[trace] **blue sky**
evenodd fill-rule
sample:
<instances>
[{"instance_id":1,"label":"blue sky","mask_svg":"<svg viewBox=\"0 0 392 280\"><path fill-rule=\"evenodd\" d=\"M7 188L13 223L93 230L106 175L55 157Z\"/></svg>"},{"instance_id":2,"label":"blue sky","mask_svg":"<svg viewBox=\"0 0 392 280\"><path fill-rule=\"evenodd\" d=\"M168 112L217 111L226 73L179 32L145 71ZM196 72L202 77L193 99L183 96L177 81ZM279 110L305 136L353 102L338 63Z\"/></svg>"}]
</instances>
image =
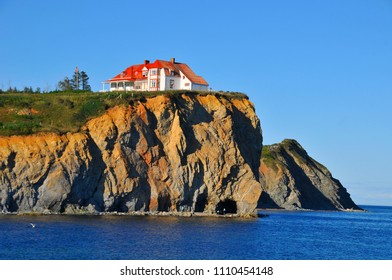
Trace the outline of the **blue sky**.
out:
<instances>
[{"instance_id":1,"label":"blue sky","mask_svg":"<svg viewBox=\"0 0 392 280\"><path fill-rule=\"evenodd\" d=\"M176 1L38 1L0 0L0 87L6 89L11 85L19 88L29 86L53 89L59 80L72 75L75 65L88 73L93 90L101 90L101 82L116 75L130 65L140 63L145 59L169 59L174 56L177 61L185 62L208 81L213 89L246 92L254 103L262 125L265 144L279 142L285 138L293 138L299 141L309 154L329 168L333 175L341 181L358 204L392 205L392 145L392 0L330 0L326 1L310 0Z\"/></svg>"}]
</instances>

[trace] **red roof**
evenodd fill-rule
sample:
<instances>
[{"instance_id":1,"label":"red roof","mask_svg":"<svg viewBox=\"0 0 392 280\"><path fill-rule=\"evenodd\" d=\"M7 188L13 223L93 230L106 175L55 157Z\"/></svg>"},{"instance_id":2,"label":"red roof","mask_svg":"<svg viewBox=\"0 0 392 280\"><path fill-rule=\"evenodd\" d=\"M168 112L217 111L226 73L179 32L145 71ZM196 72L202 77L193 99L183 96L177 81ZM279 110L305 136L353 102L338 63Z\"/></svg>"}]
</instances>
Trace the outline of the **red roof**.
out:
<instances>
[{"instance_id":1,"label":"red roof","mask_svg":"<svg viewBox=\"0 0 392 280\"><path fill-rule=\"evenodd\" d=\"M143 64L133 65L129 67L111 79L106 82L119 81L129 81L144 80L148 77L143 76L143 68L145 67L148 69L156 68L165 69L166 76L169 76L171 73L171 71L174 71L174 75L179 75L180 70L192 83L206 85L208 86L208 84L203 77L196 75L187 64L171 61L157 60L153 63L149 63Z\"/></svg>"}]
</instances>

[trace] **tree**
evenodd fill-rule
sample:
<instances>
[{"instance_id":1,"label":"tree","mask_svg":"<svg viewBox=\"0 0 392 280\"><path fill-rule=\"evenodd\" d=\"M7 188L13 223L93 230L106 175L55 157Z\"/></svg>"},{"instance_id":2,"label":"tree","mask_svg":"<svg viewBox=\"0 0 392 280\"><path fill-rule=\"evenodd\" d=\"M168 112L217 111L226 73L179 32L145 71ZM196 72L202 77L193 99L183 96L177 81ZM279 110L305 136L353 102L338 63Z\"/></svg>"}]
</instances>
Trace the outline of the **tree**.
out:
<instances>
[{"instance_id":1,"label":"tree","mask_svg":"<svg viewBox=\"0 0 392 280\"><path fill-rule=\"evenodd\" d=\"M77 68L76 66L75 71L71 80L72 91L73 90L80 90L81 79L79 69L78 71L78 66Z\"/></svg>"},{"instance_id":2,"label":"tree","mask_svg":"<svg viewBox=\"0 0 392 280\"><path fill-rule=\"evenodd\" d=\"M65 77L64 80L58 82L58 86L59 90L64 91L72 91L73 89L72 83L70 79L67 77Z\"/></svg>"},{"instance_id":3,"label":"tree","mask_svg":"<svg viewBox=\"0 0 392 280\"><path fill-rule=\"evenodd\" d=\"M34 93L33 89L30 85L30 87L25 86L23 90L23 93Z\"/></svg>"},{"instance_id":4,"label":"tree","mask_svg":"<svg viewBox=\"0 0 392 280\"><path fill-rule=\"evenodd\" d=\"M80 77L82 89L84 91L91 91L91 87L88 82L89 78L86 72L85 71L81 71L80 73Z\"/></svg>"},{"instance_id":5,"label":"tree","mask_svg":"<svg viewBox=\"0 0 392 280\"><path fill-rule=\"evenodd\" d=\"M60 81L57 86L58 90L63 91L76 91L80 90L87 91L91 91L91 87L88 82L89 78L86 72L84 71L79 72L79 70L77 66L73 75L71 79L67 77L64 78L64 80Z\"/></svg>"}]
</instances>

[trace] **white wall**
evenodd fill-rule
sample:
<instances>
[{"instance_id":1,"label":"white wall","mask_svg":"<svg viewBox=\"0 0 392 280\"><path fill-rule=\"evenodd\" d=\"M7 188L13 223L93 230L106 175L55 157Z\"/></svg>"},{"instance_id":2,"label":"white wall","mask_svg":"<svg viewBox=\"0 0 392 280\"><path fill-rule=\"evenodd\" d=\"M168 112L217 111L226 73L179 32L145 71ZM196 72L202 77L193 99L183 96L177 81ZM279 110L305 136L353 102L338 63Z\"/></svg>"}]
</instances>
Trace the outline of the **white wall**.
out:
<instances>
[{"instance_id":1,"label":"white wall","mask_svg":"<svg viewBox=\"0 0 392 280\"><path fill-rule=\"evenodd\" d=\"M192 90L203 91L208 91L209 89L210 88L206 85L194 84L192 84Z\"/></svg>"},{"instance_id":2,"label":"white wall","mask_svg":"<svg viewBox=\"0 0 392 280\"><path fill-rule=\"evenodd\" d=\"M172 76L168 76L164 79L166 80L165 83L166 83L165 90L177 90L181 89L181 79L178 77ZM170 88L170 80L174 80L174 84L173 88Z\"/></svg>"},{"instance_id":3,"label":"white wall","mask_svg":"<svg viewBox=\"0 0 392 280\"><path fill-rule=\"evenodd\" d=\"M166 89L166 84L168 88L170 86L168 85L167 84L167 80L165 76L165 72L163 68L161 69L160 70L160 86L159 90L161 90L161 91Z\"/></svg>"},{"instance_id":4,"label":"white wall","mask_svg":"<svg viewBox=\"0 0 392 280\"><path fill-rule=\"evenodd\" d=\"M151 68L153 69L149 69L148 74L147 86L149 91L152 90L150 91L154 91L157 89L155 88L150 88L151 83L151 79L154 79L156 80L160 77L158 76L159 72L157 71L157 74L155 75L153 75L151 74L152 70L158 70L159 69L155 68Z\"/></svg>"},{"instance_id":5,"label":"white wall","mask_svg":"<svg viewBox=\"0 0 392 280\"><path fill-rule=\"evenodd\" d=\"M126 83L127 83L125 90L128 91L134 90L134 83L132 82L127 82L120 81L118 82L112 82L109 84L110 90L111 91L124 91L125 82ZM118 84L122 84L122 86L118 86ZM112 84L116 86L114 87L112 87Z\"/></svg>"},{"instance_id":6,"label":"white wall","mask_svg":"<svg viewBox=\"0 0 392 280\"><path fill-rule=\"evenodd\" d=\"M191 90L192 88L192 84L190 80L180 71L181 78L181 82L180 89Z\"/></svg>"}]
</instances>

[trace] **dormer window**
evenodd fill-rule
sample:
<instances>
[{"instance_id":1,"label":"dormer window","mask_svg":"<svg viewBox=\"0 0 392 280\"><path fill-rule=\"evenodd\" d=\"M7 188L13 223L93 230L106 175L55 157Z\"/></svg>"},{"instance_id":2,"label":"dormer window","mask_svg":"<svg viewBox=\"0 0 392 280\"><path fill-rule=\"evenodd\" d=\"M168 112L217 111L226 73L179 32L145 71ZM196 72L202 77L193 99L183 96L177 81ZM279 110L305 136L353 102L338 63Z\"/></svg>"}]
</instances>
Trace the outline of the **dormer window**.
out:
<instances>
[{"instance_id":1,"label":"dormer window","mask_svg":"<svg viewBox=\"0 0 392 280\"><path fill-rule=\"evenodd\" d=\"M147 77L148 73L148 70L143 70L142 75L143 77Z\"/></svg>"},{"instance_id":2,"label":"dormer window","mask_svg":"<svg viewBox=\"0 0 392 280\"><path fill-rule=\"evenodd\" d=\"M171 70L170 75L170 76L174 76L175 75L175 71Z\"/></svg>"}]
</instances>

